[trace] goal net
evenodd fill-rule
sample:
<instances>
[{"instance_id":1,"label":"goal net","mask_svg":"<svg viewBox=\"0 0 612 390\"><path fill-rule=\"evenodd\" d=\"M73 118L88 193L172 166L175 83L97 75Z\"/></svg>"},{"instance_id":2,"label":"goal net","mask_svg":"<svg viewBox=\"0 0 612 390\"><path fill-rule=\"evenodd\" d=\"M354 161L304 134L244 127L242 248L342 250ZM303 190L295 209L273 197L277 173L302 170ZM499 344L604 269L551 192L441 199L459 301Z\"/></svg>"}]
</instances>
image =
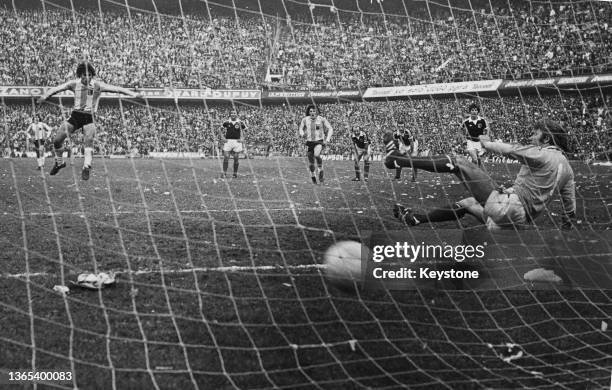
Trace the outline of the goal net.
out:
<instances>
[{"instance_id":1,"label":"goal net","mask_svg":"<svg viewBox=\"0 0 612 390\"><path fill-rule=\"evenodd\" d=\"M608 327L611 321L611 165L612 2L341 0L124 1L99 0L82 8L81 2L40 0L19 2L0 1L0 86L2 95L0 145L0 325L0 384L35 382L34 388L317 388L604 388L610 383L612 340ZM488 231L475 217L407 227L393 215L396 203L418 212L452 204L470 196L456 175L422 171L386 169L383 135L405 126L413 135L413 157L467 156L463 124L475 103L493 141L530 144L534 122L548 118L563 124L570 136L569 158L576 185L576 217L571 231L561 230L564 205L557 195L525 230ZM435 273L385 284L330 280L324 254L331 245L356 240L367 246L400 244L484 247L484 258L442 262L439 256L410 263ZM86 134L78 129L64 143L65 168L53 177L54 137L71 117L74 95L66 90L38 105L35 100L48 89L75 78L75 67L84 60L94 65L98 80L142 94L142 99L103 93L97 112L91 178L81 180ZM334 130L311 177L305 141L297 131L309 105L315 104ZM479 156L485 172L499 185L509 189L524 165L512 159L490 153ZM226 122L233 123L232 110L244 125L242 151L224 157ZM353 130L369 134L372 152L367 175L363 160L354 164ZM52 129L40 149L29 127L37 118ZM478 281L436 276L451 269L480 272ZM363 264L354 259L365 280L377 264L364 254ZM27 373L54 371L56 376L27 380ZM101 283L101 289L86 289L80 275L89 275L89 284Z\"/></svg>"}]
</instances>

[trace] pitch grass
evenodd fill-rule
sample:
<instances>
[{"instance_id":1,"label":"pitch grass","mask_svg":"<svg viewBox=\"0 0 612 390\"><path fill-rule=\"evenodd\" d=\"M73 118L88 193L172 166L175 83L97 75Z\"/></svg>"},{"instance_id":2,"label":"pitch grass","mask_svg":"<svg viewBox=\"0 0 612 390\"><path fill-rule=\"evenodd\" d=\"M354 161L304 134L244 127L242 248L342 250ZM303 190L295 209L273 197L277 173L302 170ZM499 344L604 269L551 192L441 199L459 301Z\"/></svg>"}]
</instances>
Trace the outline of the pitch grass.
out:
<instances>
[{"instance_id":1,"label":"pitch grass","mask_svg":"<svg viewBox=\"0 0 612 390\"><path fill-rule=\"evenodd\" d=\"M465 191L450 175L440 176L420 172L417 184L391 182L391 175L375 162L369 184L351 182L352 162L326 161L326 185L311 185L302 159L242 160L239 179L219 180L218 162L209 160L95 160L91 180L80 181L81 160L52 177L35 170L34 160L0 160L0 368L36 369L76 369L76 381L54 387L93 389L162 388L166 389L285 388L526 388L601 388L608 384L612 350L611 333L601 331L601 321L611 322L611 290L535 291L443 291L371 292L340 290L326 282L318 268L299 268L295 266L322 264L322 252L337 239L358 239L361 231L387 229L403 229L391 216L391 206L398 201L418 206L432 206L462 197ZM576 165L580 229L604 230L611 228L610 204L612 197L610 168ZM117 285L99 292L73 289L65 299L51 288L75 280L78 272L119 271ZM500 345L509 342L521 345L523 357L510 363L503 362L487 344ZM517 165L487 165L495 179L508 185L516 174ZM553 222L544 215L538 222L553 229ZM559 202L553 203L553 212L558 212ZM455 222L443 226L455 229Z\"/></svg>"}]
</instances>

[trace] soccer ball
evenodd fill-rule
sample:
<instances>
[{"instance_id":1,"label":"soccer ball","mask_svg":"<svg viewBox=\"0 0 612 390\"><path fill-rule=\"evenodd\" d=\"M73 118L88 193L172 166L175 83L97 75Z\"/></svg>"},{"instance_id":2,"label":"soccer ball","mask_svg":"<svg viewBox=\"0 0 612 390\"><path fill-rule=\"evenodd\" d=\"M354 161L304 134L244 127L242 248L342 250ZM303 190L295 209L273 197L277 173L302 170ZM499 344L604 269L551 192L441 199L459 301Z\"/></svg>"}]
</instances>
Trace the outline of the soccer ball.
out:
<instances>
[{"instance_id":1,"label":"soccer ball","mask_svg":"<svg viewBox=\"0 0 612 390\"><path fill-rule=\"evenodd\" d=\"M327 278L331 283L340 287L354 287L356 283L362 282L362 250L368 251L367 247L356 241L340 241L328 248L324 255L325 265L325 273Z\"/></svg>"}]
</instances>

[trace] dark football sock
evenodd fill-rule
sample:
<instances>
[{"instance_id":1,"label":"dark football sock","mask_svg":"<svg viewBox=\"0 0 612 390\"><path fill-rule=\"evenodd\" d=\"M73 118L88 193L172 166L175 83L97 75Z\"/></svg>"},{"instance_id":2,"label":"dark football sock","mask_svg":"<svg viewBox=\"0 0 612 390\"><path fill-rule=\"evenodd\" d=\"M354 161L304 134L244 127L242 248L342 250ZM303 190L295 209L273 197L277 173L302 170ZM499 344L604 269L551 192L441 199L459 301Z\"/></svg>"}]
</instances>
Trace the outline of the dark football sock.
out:
<instances>
[{"instance_id":1,"label":"dark football sock","mask_svg":"<svg viewBox=\"0 0 612 390\"><path fill-rule=\"evenodd\" d=\"M414 217L420 222L440 222L444 221L457 220L463 217L467 212L465 208L463 208L456 204L443 208L438 208L431 210L425 214L414 214Z\"/></svg>"}]
</instances>

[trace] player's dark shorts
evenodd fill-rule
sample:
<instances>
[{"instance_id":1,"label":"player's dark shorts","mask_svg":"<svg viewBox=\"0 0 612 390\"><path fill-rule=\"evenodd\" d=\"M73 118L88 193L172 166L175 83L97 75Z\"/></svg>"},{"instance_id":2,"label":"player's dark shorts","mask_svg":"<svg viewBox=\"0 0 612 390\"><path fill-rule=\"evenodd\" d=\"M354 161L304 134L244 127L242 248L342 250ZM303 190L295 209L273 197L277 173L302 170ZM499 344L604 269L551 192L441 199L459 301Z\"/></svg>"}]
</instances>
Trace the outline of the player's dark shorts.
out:
<instances>
[{"instance_id":1,"label":"player's dark shorts","mask_svg":"<svg viewBox=\"0 0 612 390\"><path fill-rule=\"evenodd\" d=\"M356 143L355 145L356 151L359 157L360 156L367 155L371 154L371 145L369 144L365 144L363 148L359 147Z\"/></svg>"},{"instance_id":2,"label":"player's dark shorts","mask_svg":"<svg viewBox=\"0 0 612 390\"><path fill-rule=\"evenodd\" d=\"M34 140L34 145L36 149L38 149L44 147L45 143L45 139L36 139L38 140Z\"/></svg>"},{"instance_id":3,"label":"player's dark shorts","mask_svg":"<svg viewBox=\"0 0 612 390\"><path fill-rule=\"evenodd\" d=\"M405 162L410 161L410 156L403 153L398 150L395 150L385 157L384 163L385 167L389 169L393 169L401 167L408 167L411 166Z\"/></svg>"},{"instance_id":4,"label":"player's dark shorts","mask_svg":"<svg viewBox=\"0 0 612 390\"><path fill-rule=\"evenodd\" d=\"M70 123L74 128L74 130L77 130L81 128L86 125L93 123L93 117L91 114L78 111L72 111L70 118L68 119L68 123Z\"/></svg>"},{"instance_id":5,"label":"player's dark shorts","mask_svg":"<svg viewBox=\"0 0 612 390\"><path fill-rule=\"evenodd\" d=\"M324 145L324 144L323 140L318 140L316 141L308 141L306 142L307 150L308 153L314 153L314 150L317 145Z\"/></svg>"}]
</instances>

